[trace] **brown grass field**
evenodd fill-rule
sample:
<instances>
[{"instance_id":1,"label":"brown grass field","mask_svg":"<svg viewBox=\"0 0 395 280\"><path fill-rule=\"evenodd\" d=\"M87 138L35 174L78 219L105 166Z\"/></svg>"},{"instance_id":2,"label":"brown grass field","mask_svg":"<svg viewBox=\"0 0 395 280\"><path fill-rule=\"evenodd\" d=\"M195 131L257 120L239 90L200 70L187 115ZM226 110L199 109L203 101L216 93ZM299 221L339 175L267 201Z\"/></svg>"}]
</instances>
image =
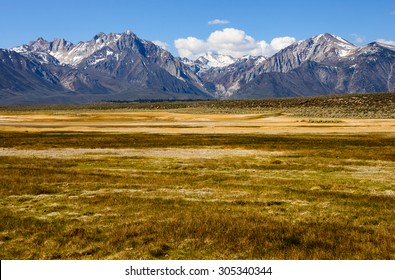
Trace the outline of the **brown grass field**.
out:
<instances>
[{"instance_id":1,"label":"brown grass field","mask_svg":"<svg viewBox=\"0 0 395 280\"><path fill-rule=\"evenodd\" d=\"M3 107L0 111L0 259L386 259L395 260L395 94L361 95L255 101L227 101L107 104L64 106L47 106Z\"/></svg>"}]
</instances>

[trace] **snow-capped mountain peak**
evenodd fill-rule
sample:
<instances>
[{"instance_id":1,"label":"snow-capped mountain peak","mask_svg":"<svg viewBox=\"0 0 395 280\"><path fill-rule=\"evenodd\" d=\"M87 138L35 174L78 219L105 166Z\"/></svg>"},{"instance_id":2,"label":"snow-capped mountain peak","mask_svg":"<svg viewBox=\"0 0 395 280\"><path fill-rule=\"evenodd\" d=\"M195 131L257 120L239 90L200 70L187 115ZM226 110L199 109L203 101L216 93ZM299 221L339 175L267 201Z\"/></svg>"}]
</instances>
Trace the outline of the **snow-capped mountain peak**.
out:
<instances>
[{"instance_id":1,"label":"snow-capped mountain peak","mask_svg":"<svg viewBox=\"0 0 395 280\"><path fill-rule=\"evenodd\" d=\"M66 45L60 48L58 47L51 47L50 54L59 60L63 64L74 66L78 65L82 61L86 58L90 56L97 51L104 48L115 44L121 38L121 34L115 34L113 33L107 34L100 32L92 38L92 40L85 42L81 42L75 45L70 46ZM57 41L55 39L54 43Z\"/></svg>"},{"instance_id":2,"label":"snow-capped mountain peak","mask_svg":"<svg viewBox=\"0 0 395 280\"><path fill-rule=\"evenodd\" d=\"M374 42L374 43L382 47L389 49L393 51L395 51L395 44L392 44L380 41L378 41Z\"/></svg>"},{"instance_id":3,"label":"snow-capped mountain peak","mask_svg":"<svg viewBox=\"0 0 395 280\"><path fill-rule=\"evenodd\" d=\"M348 41L338 36L327 33L314 37L316 44L323 46L327 46L328 50L330 48L334 50L334 53L340 56L341 57L345 57L353 53L358 47L354 45Z\"/></svg>"},{"instance_id":4,"label":"snow-capped mountain peak","mask_svg":"<svg viewBox=\"0 0 395 280\"><path fill-rule=\"evenodd\" d=\"M102 32L95 35L90 41L80 42L75 45L73 43L69 42L62 38L56 38L51 43L40 37L34 42L11 49L19 53L26 54L32 52L43 52L53 57L61 63L61 64L68 65L75 67L85 59L87 58L97 51L106 47L111 47L116 48L118 41L123 37L127 38L135 36L132 32L129 31L121 34L113 33L106 34Z\"/></svg>"},{"instance_id":5,"label":"snow-capped mountain peak","mask_svg":"<svg viewBox=\"0 0 395 280\"><path fill-rule=\"evenodd\" d=\"M25 53L33 51L42 51L48 49L50 45L50 42L47 41L41 37L40 36L37 40L29 42L30 43L26 44L10 49L13 51L20 53Z\"/></svg>"},{"instance_id":6,"label":"snow-capped mountain peak","mask_svg":"<svg viewBox=\"0 0 395 280\"><path fill-rule=\"evenodd\" d=\"M326 33L297 42L281 50L270 57L248 56L237 58L227 55L215 53L207 53L192 61L185 58L174 58L171 53L159 47L150 41L138 38L134 33L129 31L122 33L99 33L87 41L74 44L63 39L56 39L51 42L41 38L6 52L0 49L0 67L6 75L0 88L7 91L11 88L16 92L22 91L50 93L55 90L63 94L71 92L90 94L96 100L96 93L111 94L130 100L140 98L171 98L175 96L185 98L253 98L355 92L395 91L395 79L393 68L395 61L395 46L386 41L375 42L359 47L340 37Z\"/></svg>"},{"instance_id":7,"label":"snow-capped mountain peak","mask_svg":"<svg viewBox=\"0 0 395 280\"><path fill-rule=\"evenodd\" d=\"M359 48L348 41L338 36L327 33L325 33L316 36L302 42L308 42L306 43L310 44L311 48L315 48L318 46L321 48L328 50L329 49L333 49L347 51L354 50Z\"/></svg>"},{"instance_id":8,"label":"snow-capped mountain peak","mask_svg":"<svg viewBox=\"0 0 395 280\"><path fill-rule=\"evenodd\" d=\"M279 72L287 72L300 66L303 62L312 61L319 63L325 61L331 61L334 63L352 57L359 48L346 40L342 38L328 33L324 33L310 38L306 40L295 43L282 50L270 58L270 62L266 69L270 71Z\"/></svg>"},{"instance_id":9,"label":"snow-capped mountain peak","mask_svg":"<svg viewBox=\"0 0 395 280\"><path fill-rule=\"evenodd\" d=\"M216 68L229 66L237 61L237 59L229 55L217 54L211 53L207 53L195 60L195 63L206 66L210 68Z\"/></svg>"}]
</instances>

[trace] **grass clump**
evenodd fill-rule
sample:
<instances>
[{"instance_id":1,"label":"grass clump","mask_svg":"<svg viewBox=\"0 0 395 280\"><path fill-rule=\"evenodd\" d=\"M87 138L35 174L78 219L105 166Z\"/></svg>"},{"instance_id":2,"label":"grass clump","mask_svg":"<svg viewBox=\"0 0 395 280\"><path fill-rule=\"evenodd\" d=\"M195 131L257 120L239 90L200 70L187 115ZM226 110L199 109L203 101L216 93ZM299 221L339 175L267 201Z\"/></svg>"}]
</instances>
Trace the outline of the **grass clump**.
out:
<instances>
[{"instance_id":1,"label":"grass clump","mask_svg":"<svg viewBox=\"0 0 395 280\"><path fill-rule=\"evenodd\" d=\"M55 153L50 156L34 157L34 153L23 156L2 156L0 162L0 256L3 259L395 259L394 215L395 195L395 162L394 139L384 134L346 135L179 135L87 133L0 133L0 147L37 151L48 149ZM174 150L174 156L123 156L99 151L80 156L59 157L55 152L67 148L77 149L86 147L115 148L132 148L147 152L155 149ZM183 148L193 149L198 154L205 149L236 149L257 152L212 156L182 156Z\"/></svg>"}]
</instances>

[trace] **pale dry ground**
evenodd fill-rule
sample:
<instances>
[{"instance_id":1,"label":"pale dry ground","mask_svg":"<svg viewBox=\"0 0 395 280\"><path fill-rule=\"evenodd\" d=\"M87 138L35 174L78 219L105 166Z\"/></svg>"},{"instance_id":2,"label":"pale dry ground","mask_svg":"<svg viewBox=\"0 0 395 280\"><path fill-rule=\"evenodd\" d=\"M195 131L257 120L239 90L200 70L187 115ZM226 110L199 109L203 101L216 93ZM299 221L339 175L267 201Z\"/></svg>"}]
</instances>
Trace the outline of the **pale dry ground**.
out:
<instances>
[{"instance_id":1,"label":"pale dry ground","mask_svg":"<svg viewBox=\"0 0 395 280\"><path fill-rule=\"evenodd\" d=\"M282 152L276 152L262 151L243 149L211 148L176 148L154 149L148 149L144 150L138 149L123 149L107 148L103 149L97 148L93 149L79 148L78 149L72 148L50 149L41 150L29 149L19 150L21 149L7 148L0 148L0 156L22 156L27 157L50 158L96 158L112 156L121 157L153 157L176 158L205 158L209 159L218 157L231 156L281 156L285 154Z\"/></svg>"},{"instance_id":2,"label":"pale dry ground","mask_svg":"<svg viewBox=\"0 0 395 280\"><path fill-rule=\"evenodd\" d=\"M335 119L317 118L306 118L272 112L257 114L190 114L170 112L120 112L96 111L84 113L67 112L61 113L28 113L18 114L6 113L0 114L0 131L57 132L61 131L68 132L111 132L130 133L191 134L260 134L315 133L348 133L395 133L395 119L364 119L342 118Z\"/></svg>"}]
</instances>

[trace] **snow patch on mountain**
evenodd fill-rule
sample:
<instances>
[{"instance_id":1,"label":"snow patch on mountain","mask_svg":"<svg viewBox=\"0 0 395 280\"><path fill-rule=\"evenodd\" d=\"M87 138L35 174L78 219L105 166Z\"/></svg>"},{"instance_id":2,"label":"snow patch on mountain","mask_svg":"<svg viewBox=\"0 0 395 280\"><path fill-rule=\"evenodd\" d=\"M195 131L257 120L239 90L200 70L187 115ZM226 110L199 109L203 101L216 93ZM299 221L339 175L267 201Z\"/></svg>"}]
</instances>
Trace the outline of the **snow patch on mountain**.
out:
<instances>
[{"instance_id":1,"label":"snow patch on mountain","mask_svg":"<svg viewBox=\"0 0 395 280\"><path fill-rule=\"evenodd\" d=\"M80 63L86 58L90 56L97 51L105 47L115 44L121 38L121 34L117 34L111 33L109 34L99 33L94 36L92 40L85 42L80 42L76 45L69 48L63 48L51 49L50 54L59 60L63 64L70 65L75 67Z\"/></svg>"},{"instance_id":2,"label":"snow patch on mountain","mask_svg":"<svg viewBox=\"0 0 395 280\"><path fill-rule=\"evenodd\" d=\"M219 54L207 53L205 55L201 56L196 60L195 59L195 63L203 65L208 67L211 68L211 67L216 68L229 66L237 61L237 59L232 57L233 56Z\"/></svg>"},{"instance_id":3,"label":"snow patch on mountain","mask_svg":"<svg viewBox=\"0 0 395 280\"><path fill-rule=\"evenodd\" d=\"M395 44L394 44L387 42L379 40L379 41L374 42L377 44L378 44L378 45L391 50L394 51L395 51Z\"/></svg>"}]
</instances>

